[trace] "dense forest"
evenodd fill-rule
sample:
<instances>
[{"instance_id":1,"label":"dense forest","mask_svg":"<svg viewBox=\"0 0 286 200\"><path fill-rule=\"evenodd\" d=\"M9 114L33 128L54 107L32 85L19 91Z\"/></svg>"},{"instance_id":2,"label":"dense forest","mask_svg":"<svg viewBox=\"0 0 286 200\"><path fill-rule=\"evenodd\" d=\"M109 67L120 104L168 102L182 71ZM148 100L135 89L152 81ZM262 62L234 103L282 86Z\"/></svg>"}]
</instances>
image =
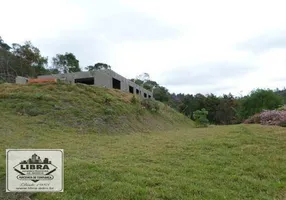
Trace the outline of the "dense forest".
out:
<instances>
[{"instance_id":1,"label":"dense forest","mask_svg":"<svg viewBox=\"0 0 286 200\"><path fill-rule=\"evenodd\" d=\"M286 89L280 90L276 89L275 91L268 89L255 89L249 94L245 96L241 97L236 97L231 94L225 94L221 96L217 96L213 94L204 95L199 93L194 95L192 94L179 94L169 93L167 88L161 86L154 81L147 81L143 83L141 80L133 80L138 84L143 86L144 88L149 89L153 88L153 94L155 99L165 103L194 120L194 111L205 109L208 113L207 118L210 123L215 124L235 124L240 123L247 119L253 115L260 112L264 110L272 110L280 107L286 104Z\"/></svg>"},{"instance_id":2,"label":"dense forest","mask_svg":"<svg viewBox=\"0 0 286 200\"><path fill-rule=\"evenodd\" d=\"M255 114L268 109L275 109L285 104L286 104L286 89L280 90L276 89L275 91L268 89L255 89L248 95L241 97L236 97L231 94L225 94L221 96L217 96L213 94L204 95L199 93L197 94L171 94L168 89L160 85L156 81L148 79L148 74L146 73L141 77L137 77L130 80L153 92L155 99L166 104L194 120L194 113L199 110L205 109L207 112L207 118L210 123L215 124L233 124L240 123ZM25 42L23 45L14 43L10 47L0 36L0 82L14 82L16 76L35 77L39 75L57 73L64 73L81 71L79 61L73 53L56 54L51 60L51 66L48 66L48 58L41 55L41 51L29 41ZM85 70L111 69L110 65L103 63L96 63L96 64L85 67Z\"/></svg>"}]
</instances>

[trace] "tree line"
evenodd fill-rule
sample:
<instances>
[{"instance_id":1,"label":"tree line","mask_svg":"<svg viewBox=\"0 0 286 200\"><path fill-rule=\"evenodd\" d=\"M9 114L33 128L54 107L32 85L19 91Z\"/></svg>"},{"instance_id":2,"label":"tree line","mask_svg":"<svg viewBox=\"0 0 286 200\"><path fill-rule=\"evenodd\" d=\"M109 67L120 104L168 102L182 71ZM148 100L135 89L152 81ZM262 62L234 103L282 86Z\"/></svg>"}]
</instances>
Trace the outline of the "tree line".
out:
<instances>
[{"instance_id":1,"label":"tree line","mask_svg":"<svg viewBox=\"0 0 286 200\"><path fill-rule=\"evenodd\" d=\"M260 112L264 110L272 110L280 107L286 103L286 89L284 88L283 90L257 89L253 90L250 94L244 96L236 97L230 93L217 96L211 93L211 94L204 95L200 93L194 95L192 94L181 94L170 93L167 88L159 85L156 81L148 80L136 79L130 79L136 83L148 90L153 91L153 97L157 100L169 105L171 107L187 116L195 121L196 115L200 115L197 111L201 111L201 113L207 113L207 120L212 124L224 125L233 124L237 124L242 122L253 115Z\"/></svg>"},{"instance_id":2,"label":"tree line","mask_svg":"<svg viewBox=\"0 0 286 200\"><path fill-rule=\"evenodd\" d=\"M64 73L77 72L81 71L79 61L74 54L70 52L60 53L51 58L51 66L49 66L49 59L41 54L40 50L36 47L29 41L24 42L24 44L12 43L11 46L4 42L0 35L0 74L0 78L2 78L2 81L6 81L10 82L10 80L3 80L7 78L7 74L12 75L14 78L16 75L28 77L36 77L40 75L59 73ZM84 68L89 71L99 69L110 69L111 67L104 63L96 63L96 64L88 66ZM4 72L6 75L5 77Z\"/></svg>"}]
</instances>

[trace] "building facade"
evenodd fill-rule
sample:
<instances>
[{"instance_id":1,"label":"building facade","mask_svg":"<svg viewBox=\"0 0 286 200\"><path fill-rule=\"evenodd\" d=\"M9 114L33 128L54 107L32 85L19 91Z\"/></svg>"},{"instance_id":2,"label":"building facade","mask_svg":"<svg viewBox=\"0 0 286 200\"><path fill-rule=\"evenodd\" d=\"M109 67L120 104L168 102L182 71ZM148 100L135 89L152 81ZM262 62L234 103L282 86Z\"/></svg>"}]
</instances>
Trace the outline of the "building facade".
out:
<instances>
[{"instance_id":1,"label":"building facade","mask_svg":"<svg viewBox=\"0 0 286 200\"><path fill-rule=\"evenodd\" d=\"M76 72L72 73L60 74L44 75L38 76L38 79L45 78L55 78L59 80L64 81L71 84L82 83L82 84L93 85L101 87L119 89L119 90L133 94L136 94L143 97L144 98L153 98L153 94L151 91L147 90L131 81L113 71L114 70L105 69L103 70L99 70L83 72ZM23 79L19 78L18 77L19 81Z\"/></svg>"}]
</instances>

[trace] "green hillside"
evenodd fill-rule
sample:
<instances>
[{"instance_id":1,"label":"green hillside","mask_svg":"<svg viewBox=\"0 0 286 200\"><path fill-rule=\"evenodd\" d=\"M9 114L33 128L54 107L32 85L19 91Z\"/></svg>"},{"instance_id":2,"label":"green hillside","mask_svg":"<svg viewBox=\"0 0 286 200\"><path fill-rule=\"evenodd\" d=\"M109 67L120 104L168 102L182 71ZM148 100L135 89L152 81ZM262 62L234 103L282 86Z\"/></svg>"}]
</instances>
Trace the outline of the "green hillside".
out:
<instances>
[{"instance_id":1,"label":"green hillside","mask_svg":"<svg viewBox=\"0 0 286 200\"><path fill-rule=\"evenodd\" d=\"M40 124L47 124L53 126L66 126L76 128L79 132L84 133L92 132L95 133L123 133L173 129L182 125L192 125L192 121L169 107L159 102L151 101L142 101L138 98L134 98L133 95L116 90L90 86L81 84L74 85L62 84L44 84L28 85L0 84L0 108L6 115L22 116L29 116L35 119Z\"/></svg>"}]
</instances>

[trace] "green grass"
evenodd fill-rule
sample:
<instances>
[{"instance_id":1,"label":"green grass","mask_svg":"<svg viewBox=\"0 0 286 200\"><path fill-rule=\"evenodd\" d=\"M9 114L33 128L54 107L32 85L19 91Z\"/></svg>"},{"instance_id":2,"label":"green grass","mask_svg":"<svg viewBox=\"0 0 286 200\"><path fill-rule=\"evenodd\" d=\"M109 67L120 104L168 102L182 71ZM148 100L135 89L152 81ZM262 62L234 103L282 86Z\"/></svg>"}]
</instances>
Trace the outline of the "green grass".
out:
<instances>
[{"instance_id":1,"label":"green grass","mask_svg":"<svg viewBox=\"0 0 286 200\"><path fill-rule=\"evenodd\" d=\"M183 125L192 126L193 122L186 117L161 103L157 102L159 105L159 111L154 113L150 110L142 108L140 101L132 102L133 96L130 94L111 89L89 86L81 84L74 85L64 84L40 84L28 85L0 84L0 109L14 114L42 118L43 123L55 123L59 126L65 126L79 128L85 132L93 131L99 133L138 132L139 130L143 132L154 130L167 130L173 128L177 125Z\"/></svg>"},{"instance_id":2,"label":"green grass","mask_svg":"<svg viewBox=\"0 0 286 200\"><path fill-rule=\"evenodd\" d=\"M197 129L182 129L175 131L112 135L100 135L91 133L83 134L78 134L75 128L52 127L43 123L39 128L40 119L36 120L26 116L18 117L16 122L14 116L5 114L0 117L2 123L0 130L1 135L0 144L1 148L0 173L0 179L5 177L5 148L63 148L65 152L65 191L61 193L40 193L32 195L31 199L61 199L66 200L87 199L272 199L283 194L286 184L286 137L285 128L265 127L258 125L242 125L214 127Z\"/></svg>"},{"instance_id":3,"label":"green grass","mask_svg":"<svg viewBox=\"0 0 286 200\"><path fill-rule=\"evenodd\" d=\"M12 194L7 194L2 191L5 187L5 148L57 148L64 149L65 155L65 180L63 193L42 193L32 194L30 198L36 200L51 200L55 199L66 200L85 200L104 199L108 200L129 199L225 199L285 199L286 189L286 129L281 127L253 125L211 126L207 128L198 128L186 127L186 124L173 123L174 129L163 131L142 132L140 128L142 118L134 119L135 125L126 127L122 126L122 130L134 129L133 133L117 132L113 134L100 134L94 129L87 126L87 130L82 130L85 126L66 126L66 118L52 117L58 110L53 110L41 115L17 114L11 103L21 104L20 100L14 102L13 98L8 98L9 94L17 95L14 86L5 90L5 98L0 104L3 109L0 113L0 199L18 199ZM174 111L167 110L163 113L152 114L145 111L144 117L147 121L149 117L157 123L162 126L173 116L180 118ZM124 98L117 95L112 95L113 109L117 110L117 105L127 112L137 108L129 103L122 103ZM43 92L43 98L51 98L56 97L54 93ZM32 92L22 92L21 99L26 95L30 101ZM40 104L38 100L34 100L34 103L39 103L39 109L45 109L46 104ZM65 97L68 102L73 104L79 96L72 100ZM66 110L65 115L77 117ZM75 110L85 108L79 104ZM52 101L59 102L56 98L55 100L47 100L48 104ZM90 106L94 103L86 102ZM113 102L117 102L116 107ZM66 105L58 103L62 106Z\"/></svg>"}]
</instances>

